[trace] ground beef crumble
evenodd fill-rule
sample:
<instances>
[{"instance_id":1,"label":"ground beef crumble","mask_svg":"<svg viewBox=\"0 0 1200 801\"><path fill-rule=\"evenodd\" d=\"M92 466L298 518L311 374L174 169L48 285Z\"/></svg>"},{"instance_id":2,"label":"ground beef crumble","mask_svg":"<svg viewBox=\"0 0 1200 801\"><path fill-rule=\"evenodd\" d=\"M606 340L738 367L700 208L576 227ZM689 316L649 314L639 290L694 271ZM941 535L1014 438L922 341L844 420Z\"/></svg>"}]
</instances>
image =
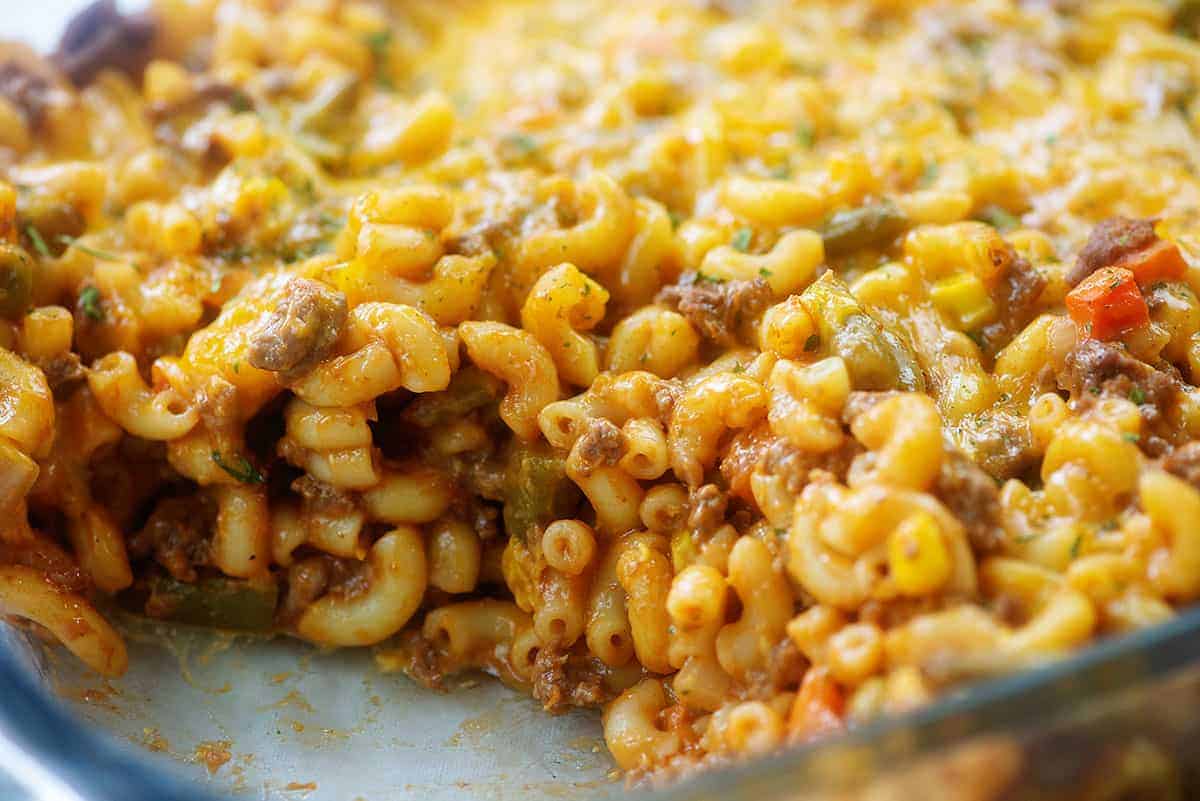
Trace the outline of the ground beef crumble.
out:
<instances>
[{"instance_id":1,"label":"ground beef crumble","mask_svg":"<svg viewBox=\"0 0 1200 801\"><path fill-rule=\"evenodd\" d=\"M1200 441L1191 441L1176 448L1164 459L1163 466L1166 471L1181 478L1200 490Z\"/></svg>"},{"instance_id":2,"label":"ground beef crumble","mask_svg":"<svg viewBox=\"0 0 1200 801\"><path fill-rule=\"evenodd\" d=\"M551 647L542 647L538 652L534 665L533 696L542 703L545 710L552 714L560 714L572 707L596 708L613 696L605 687L602 671L593 657L576 657L572 653Z\"/></svg>"},{"instance_id":3,"label":"ground beef crumble","mask_svg":"<svg viewBox=\"0 0 1200 801\"><path fill-rule=\"evenodd\" d=\"M715 484L706 484L694 491L690 500L691 509L688 519L688 526L697 533L704 536L710 535L724 524L729 500L727 495Z\"/></svg>"},{"instance_id":4,"label":"ground beef crumble","mask_svg":"<svg viewBox=\"0 0 1200 801\"><path fill-rule=\"evenodd\" d=\"M50 94L53 90L49 81L28 67L16 61L10 61L0 65L0 94L17 108L28 127L35 129L41 124L50 101Z\"/></svg>"},{"instance_id":5,"label":"ground beef crumble","mask_svg":"<svg viewBox=\"0 0 1200 801\"><path fill-rule=\"evenodd\" d=\"M77 14L64 30L53 58L55 62L77 86L83 86L90 82L105 69L113 69L131 74L138 74L149 59L156 29L155 23L150 14L124 14L118 9L115 0L97 0Z\"/></svg>"},{"instance_id":6,"label":"ground beef crumble","mask_svg":"<svg viewBox=\"0 0 1200 801\"><path fill-rule=\"evenodd\" d=\"M584 475L588 475L601 466L611 466L617 464L627 451L627 443L621 430L612 422L604 418L594 418L589 421L588 426L574 447L574 451L579 459L578 468Z\"/></svg>"},{"instance_id":7,"label":"ground beef crumble","mask_svg":"<svg viewBox=\"0 0 1200 801\"><path fill-rule=\"evenodd\" d=\"M301 496L305 511L327 515L334 515L338 513L349 513L355 510L357 506L354 496L349 492L311 477L306 474L292 482L291 489Z\"/></svg>"},{"instance_id":8,"label":"ground beef crumble","mask_svg":"<svg viewBox=\"0 0 1200 801\"><path fill-rule=\"evenodd\" d=\"M1003 543L1004 531L1002 523L1000 497L996 481L990 475L968 458L956 450L949 450L944 456L941 471L934 485L934 492L963 525L973 549L978 553L987 553L995 550Z\"/></svg>"},{"instance_id":9,"label":"ground beef crumble","mask_svg":"<svg viewBox=\"0 0 1200 801\"><path fill-rule=\"evenodd\" d=\"M56 542L42 535L36 535L27 541L13 542L0 540L0 565L17 565L34 568L45 575L52 583L64 590L87 596L92 590L91 578L77 563L74 557Z\"/></svg>"},{"instance_id":10,"label":"ground beef crumble","mask_svg":"<svg viewBox=\"0 0 1200 801\"><path fill-rule=\"evenodd\" d=\"M217 510L205 494L182 497L168 497L159 501L142 529L128 540L128 551L133 558L152 558L174 578L184 582L195 582L198 577L196 568L210 564L210 541Z\"/></svg>"},{"instance_id":11,"label":"ground beef crumble","mask_svg":"<svg viewBox=\"0 0 1200 801\"><path fill-rule=\"evenodd\" d=\"M729 447L719 466L720 473L728 486L730 494L753 504L754 498L751 488L751 478L754 473L783 477L786 491L797 496L810 481L812 471L817 470L831 474L839 480L844 480L855 457L864 451L862 447L852 436L847 436L837 448L825 453L814 453L800 449L772 432L766 423L740 431L731 439ZM885 396L890 393L852 393L852 395Z\"/></svg>"},{"instance_id":12,"label":"ground beef crumble","mask_svg":"<svg viewBox=\"0 0 1200 801\"><path fill-rule=\"evenodd\" d=\"M663 287L654 300L676 310L687 319L701 335L719 345L731 347L739 344L739 329L759 316L771 304L772 296L769 284L762 278L714 283L701 280L696 273L686 273L679 283Z\"/></svg>"},{"instance_id":13,"label":"ground beef crumble","mask_svg":"<svg viewBox=\"0 0 1200 801\"><path fill-rule=\"evenodd\" d=\"M1102 221L1093 228L1086 243L1079 253L1075 263L1065 277L1069 286L1075 286L1097 270L1115 264L1130 254L1143 250L1158 240L1154 227L1154 221L1149 219L1133 219L1122 217L1113 217Z\"/></svg>"},{"instance_id":14,"label":"ground beef crumble","mask_svg":"<svg viewBox=\"0 0 1200 801\"><path fill-rule=\"evenodd\" d=\"M344 294L311 279L295 278L288 283L277 307L252 336L248 348L248 360L255 368L278 372L288 379L302 375L320 362L340 336L348 315L348 304Z\"/></svg>"},{"instance_id":15,"label":"ground beef crumble","mask_svg":"<svg viewBox=\"0 0 1200 801\"><path fill-rule=\"evenodd\" d=\"M365 593L369 587L367 564L356 560L339 558L326 554L320 554L297 560L287 570L287 588L277 614L278 620L285 625L294 622L314 602L327 594L342 600L350 600Z\"/></svg>"},{"instance_id":16,"label":"ground beef crumble","mask_svg":"<svg viewBox=\"0 0 1200 801\"><path fill-rule=\"evenodd\" d=\"M997 321L983 327L980 333L985 353L992 358L1015 337L1036 315L1040 298L1047 284L1046 278L1024 258L1014 255L1009 261L991 294L997 309Z\"/></svg>"},{"instance_id":17,"label":"ground beef crumble","mask_svg":"<svg viewBox=\"0 0 1200 801\"><path fill-rule=\"evenodd\" d=\"M1139 360L1127 352L1120 344L1085 338L1067 355L1064 366L1057 374L1058 387L1069 392L1078 411L1085 411L1099 399L1109 397L1125 398L1137 404L1142 418L1143 432L1137 444L1148 456L1157 457L1167 453L1180 435L1169 422L1180 400L1183 384L1175 368L1167 364L1157 368Z\"/></svg>"},{"instance_id":18,"label":"ground beef crumble","mask_svg":"<svg viewBox=\"0 0 1200 801\"><path fill-rule=\"evenodd\" d=\"M56 398L65 398L85 377L85 371L78 354L74 352L65 352L46 361L37 362L38 367L45 373L48 385Z\"/></svg>"},{"instance_id":19,"label":"ground beef crumble","mask_svg":"<svg viewBox=\"0 0 1200 801\"><path fill-rule=\"evenodd\" d=\"M1038 463L1038 455L1032 445L1027 419L1022 415L996 407L966 418L958 425L959 442L968 458L994 480L1000 481L1023 476Z\"/></svg>"}]
</instances>

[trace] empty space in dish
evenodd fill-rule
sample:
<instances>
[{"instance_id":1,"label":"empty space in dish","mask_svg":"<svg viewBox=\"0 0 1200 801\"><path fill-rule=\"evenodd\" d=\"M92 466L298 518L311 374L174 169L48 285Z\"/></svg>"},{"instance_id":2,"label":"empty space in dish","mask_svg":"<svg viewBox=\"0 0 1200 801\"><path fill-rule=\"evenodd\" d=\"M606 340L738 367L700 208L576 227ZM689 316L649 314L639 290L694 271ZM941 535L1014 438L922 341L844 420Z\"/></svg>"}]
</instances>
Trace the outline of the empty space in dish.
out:
<instances>
[{"instance_id":1,"label":"empty space in dish","mask_svg":"<svg viewBox=\"0 0 1200 801\"><path fill-rule=\"evenodd\" d=\"M134 622L129 629L131 668L123 679L107 682L90 673L64 652L55 648L47 657L51 686L86 723L183 764L184 774L219 791L243 792L247 798L314 801L391 801L395 799L478 799L482 801L601 798L618 794L622 786L604 749L597 715L579 712L551 718L534 701L481 674L448 678L448 692L431 691L398 674L381 674L366 651L322 652L290 639L263 640L188 630L166 630Z\"/></svg>"}]
</instances>

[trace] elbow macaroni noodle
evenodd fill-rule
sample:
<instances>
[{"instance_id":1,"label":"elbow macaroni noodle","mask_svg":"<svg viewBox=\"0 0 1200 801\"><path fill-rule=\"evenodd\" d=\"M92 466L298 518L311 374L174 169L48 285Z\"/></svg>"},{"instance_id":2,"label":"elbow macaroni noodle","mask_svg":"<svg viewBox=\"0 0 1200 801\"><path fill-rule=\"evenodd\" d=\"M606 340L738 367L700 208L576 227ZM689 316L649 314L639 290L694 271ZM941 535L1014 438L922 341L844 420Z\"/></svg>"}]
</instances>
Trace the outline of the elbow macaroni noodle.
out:
<instances>
[{"instance_id":1,"label":"elbow macaroni noodle","mask_svg":"<svg viewBox=\"0 0 1200 801\"><path fill-rule=\"evenodd\" d=\"M1166 4L819 2L471 3L160 1L155 56L142 71L105 68L83 87L33 57L6 63L0 94L0 611L44 629L102 676L120 676L128 662L121 636L96 609L112 604L186 624L191 594L221 611L220 625L289 634L324 647L375 646L378 664L436 685L447 672L483 668L556 710L602 706L605 741L619 768L644 773L763 753L914 707L966 682L1051 659L1103 637L1162 622L1200 597L1200 188L1193 166L1200 115L1200 57Z\"/></svg>"}]
</instances>

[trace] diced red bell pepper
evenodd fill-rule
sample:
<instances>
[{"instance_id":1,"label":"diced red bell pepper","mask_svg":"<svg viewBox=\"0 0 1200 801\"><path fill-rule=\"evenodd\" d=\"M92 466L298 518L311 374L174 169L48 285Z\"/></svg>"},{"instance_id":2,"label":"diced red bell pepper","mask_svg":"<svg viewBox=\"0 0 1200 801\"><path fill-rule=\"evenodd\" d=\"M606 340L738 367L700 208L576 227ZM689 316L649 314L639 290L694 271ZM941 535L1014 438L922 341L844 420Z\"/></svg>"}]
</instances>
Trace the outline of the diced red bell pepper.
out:
<instances>
[{"instance_id":1,"label":"diced red bell pepper","mask_svg":"<svg viewBox=\"0 0 1200 801\"><path fill-rule=\"evenodd\" d=\"M790 711L789 726L792 736L801 740L809 740L841 729L844 725L845 701L841 690L824 667L810 667L804 676Z\"/></svg>"},{"instance_id":2,"label":"diced red bell pepper","mask_svg":"<svg viewBox=\"0 0 1200 801\"><path fill-rule=\"evenodd\" d=\"M1065 303L1070 316L1085 336L1102 340L1112 339L1131 329L1148 322L1149 314L1146 302L1139 288L1132 270L1122 267L1104 267L1095 272L1079 284L1067 295Z\"/></svg>"},{"instance_id":3,"label":"diced red bell pepper","mask_svg":"<svg viewBox=\"0 0 1200 801\"><path fill-rule=\"evenodd\" d=\"M1146 286L1158 281L1180 280L1186 274L1187 266L1177 246L1167 240L1158 240L1143 250L1127 255L1114 266L1122 267L1132 271L1139 286Z\"/></svg>"}]
</instances>

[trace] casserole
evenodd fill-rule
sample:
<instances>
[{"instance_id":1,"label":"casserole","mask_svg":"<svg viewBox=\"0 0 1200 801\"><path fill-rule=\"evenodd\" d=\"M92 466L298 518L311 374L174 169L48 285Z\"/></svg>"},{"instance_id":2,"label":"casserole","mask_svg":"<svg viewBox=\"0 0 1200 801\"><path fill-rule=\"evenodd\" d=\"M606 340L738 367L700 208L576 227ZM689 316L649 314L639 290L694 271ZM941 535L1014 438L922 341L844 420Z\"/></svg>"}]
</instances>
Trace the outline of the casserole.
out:
<instances>
[{"instance_id":1,"label":"casserole","mask_svg":"<svg viewBox=\"0 0 1200 801\"><path fill-rule=\"evenodd\" d=\"M375 665L469 699L479 669L531 694L550 712L602 707L605 747L632 780L675 779L850 731L897 761L889 722L916 708L958 727L976 707L937 703L1014 669L1056 690L1053 663L1099 640L1097 676L1126 664L1117 637L1142 629L1170 639L1200 591L1200 279L1196 251L1192 16L1178 7L894 3L649 3L615 11L601 3L184 2L161 0L155 13L124 15L99 2L69 26L52 61L12 50L0 86L0 231L0 503L17 511L0 519L0 603L110 679L124 674L145 630L122 614L302 639L324 648L371 647ZM307 745L314 726L334 740L373 728L391 693L332 698L335 726L282 715L318 713L307 697L366 656L321 656L319 669L278 670L269 689L236 672L201 686L223 727L244 734L262 717ZM962 773L984 798L1039 770L1038 753L1000 733L985 703L984 735L884 783L883 793ZM264 750L272 766L340 775L317 754L291 766L272 744L198 735L182 715L142 728L141 741L163 751L196 741L191 758L244 784ZM1138 738L1100 760L1112 774L1073 776L1082 793L1173 777L1167 745ZM588 791L605 765L552 750L553 759L499 758L551 776L544 792ZM142 659L121 692L192 708L158 661ZM297 646L226 637L211 647L262 661L296 655ZM834 738L798 762L857 782ZM420 789L374 770L372 794ZM452 747L494 726L482 716L443 741ZM263 791L329 792L302 778ZM394 741L397 776L421 777ZM565 782L554 770L566 759L590 777ZM432 736L437 726L407 699L404 708ZM87 697L121 709L102 686Z\"/></svg>"}]
</instances>

